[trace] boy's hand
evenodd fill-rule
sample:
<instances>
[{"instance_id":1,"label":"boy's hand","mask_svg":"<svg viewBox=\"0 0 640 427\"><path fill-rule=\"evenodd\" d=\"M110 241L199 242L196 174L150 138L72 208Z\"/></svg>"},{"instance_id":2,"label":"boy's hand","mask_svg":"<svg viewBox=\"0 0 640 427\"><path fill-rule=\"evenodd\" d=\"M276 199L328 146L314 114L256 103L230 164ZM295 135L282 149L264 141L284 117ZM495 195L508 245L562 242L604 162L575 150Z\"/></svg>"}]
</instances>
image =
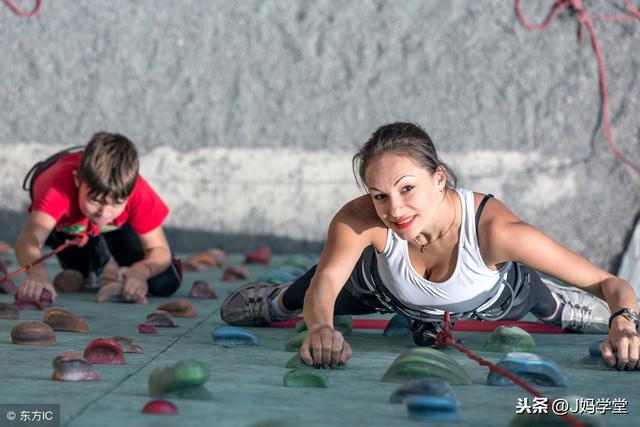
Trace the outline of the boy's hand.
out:
<instances>
[{"instance_id":1,"label":"boy's hand","mask_svg":"<svg viewBox=\"0 0 640 427\"><path fill-rule=\"evenodd\" d=\"M21 283L17 293L17 298L22 299L30 299L38 301L41 295L43 289L47 289L51 294L53 302L57 297L57 293L54 288L53 284L47 279L30 278L28 277Z\"/></svg>"},{"instance_id":2,"label":"boy's hand","mask_svg":"<svg viewBox=\"0 0 640 427\"><path fill-rule=\"evenodd\" d=\"M119 273L124 280L124 284L122 294L123 298L130 301L137 301L142 300L146 297L148 290L146 267L139 268L135 265L128 267L123 267L119 269Z\"/></svg>"}]
</instances>

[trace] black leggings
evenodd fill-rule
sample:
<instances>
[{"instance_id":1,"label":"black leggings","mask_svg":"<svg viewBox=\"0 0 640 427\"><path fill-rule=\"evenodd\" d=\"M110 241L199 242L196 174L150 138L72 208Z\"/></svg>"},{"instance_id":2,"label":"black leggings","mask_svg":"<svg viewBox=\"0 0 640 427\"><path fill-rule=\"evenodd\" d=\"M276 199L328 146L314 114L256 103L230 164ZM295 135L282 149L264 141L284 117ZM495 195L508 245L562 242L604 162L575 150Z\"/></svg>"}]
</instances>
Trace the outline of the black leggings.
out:
<instances>
[{"instance_id":1,"label":"black leggings","mask_svg":"<svg viewBox=\"0 0 640 427\"><path fill-rule=\"evenodd\" d=\"M517 320L522 318L530 311L543 317L551 316L555 311L557 303L550 290L541 280L538 274L530 268L520 265L523 277L523 284L515 298L515 302L500 319L505 320ZM335 302L334 315L355 315L368 314L384 310L381 304L375 304L369 296L366 303L352 292L355 288L347 284L340 292ZM296 280L283 294L282 301L285 309L292 311L302 309L305 294L315 273L317 266L313 266L307 273ZM501 295L489 310L494 308L498 309L510 300L510 292L505 288ZM513 265L507 276L507 280L511 285L515 281L516 269ZM358 270L362 258L356 266ZM354 272L351 277L356 277ZM360 284L360 288L365 286Z\"/></svg>"},{"instance_id":2,"label":"black leggings","mask_svg":"<svg viewBox=\"0 0 640 427\"><path fill-rule=\"evenodd\" d=\"M86 277L92 272L98 275L102 272L111 254L119 265L128 267L144 258L144 251L139 239L129 224L125 224L123 228L96 236L90 237L89 241L84 247L71 246L57 254L58 258L63 269L74 269L79 271ZM157 296L168 296L174 293L179 287L181 283L181 270L178 259L173 258L169 267L163 272L147 280L150 294ZM45 244L54 250L67 240L71 239L75 236L55 231L50 234Z\"/></svg>"}]
</instances>

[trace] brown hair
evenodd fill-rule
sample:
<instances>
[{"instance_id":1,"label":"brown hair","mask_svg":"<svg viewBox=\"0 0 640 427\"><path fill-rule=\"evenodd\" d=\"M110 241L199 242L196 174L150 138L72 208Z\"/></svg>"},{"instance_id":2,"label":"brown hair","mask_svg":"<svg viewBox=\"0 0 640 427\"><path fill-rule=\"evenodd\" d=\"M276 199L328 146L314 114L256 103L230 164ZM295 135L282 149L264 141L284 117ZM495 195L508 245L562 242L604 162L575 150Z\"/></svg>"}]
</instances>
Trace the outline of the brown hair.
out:
<instances>
[{"instance_id":1,"label":"brown hair","mask_svg":"<svg viewBox=\"0 0 640 427\"><path fill-rule=\"evenodd\" d=\"M366 187L364 180L364 175L369 162L376 157L383 154L390 153L408 157L415 161L419 166L429 170L432 175L440 168L444 171L447 177L446 186L451 189L455 188L457 181L456 175L438 156L434 145L428 134L419 126L412 123L397 122L379 127L353 157L352 162L353 172L358 185Z\"/></svg>"},{"instance_id":2,"label":"brown hair","mask_svg":"<svg viewBox=\"0 0 640 427\"><path fill-rule=\"evenodd\" d=\"M89 188L89 196L104 202L109 196L115 201L122 201L130 196L137 180L139 169L139 162L135 145L124 135L100 132L93 135L83 152L77 171L77 175L81 182L86 183Z\"/></svg>"}]
</instances>

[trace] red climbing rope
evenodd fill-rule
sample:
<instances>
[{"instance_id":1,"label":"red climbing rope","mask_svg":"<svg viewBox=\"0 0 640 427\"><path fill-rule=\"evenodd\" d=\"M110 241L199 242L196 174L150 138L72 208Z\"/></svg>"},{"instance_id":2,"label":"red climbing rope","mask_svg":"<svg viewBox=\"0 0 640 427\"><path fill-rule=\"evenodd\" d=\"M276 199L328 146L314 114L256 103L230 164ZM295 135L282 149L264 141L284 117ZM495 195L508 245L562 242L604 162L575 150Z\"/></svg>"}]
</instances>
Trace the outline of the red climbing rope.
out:
<instances>
[{"instance_id":1,"label":"red climbing rope","mask_svg":"<svg viewBox=\"0 0 640 427\"><path fill-rule=\"evenodd\" d=\"M89 236L86 234L81 234L71 240L66 241L66 242L58 247L50 253L43 256L37 259L30 263L23 266L19 269L14 272L9 274L2 278L0 278L0 284L1 284L29 270L38 264L42 262L48 258L60 252L68 247L72 245L80 246L84 246L88 242Z\"/></svg>"},{"instance_id":2,"label":"red climbing rope","mask_svg":"<svg viewBox=\"0 0 640 427\"><path fill-rule=\"evenodd\" d=\"M3 0L6 5L17 15L23 17L32 17L36 15L40 11L42 4L42 0L36 0L36 4L31 12L26 12L18 7L10 0Z\"/></svg>"},{"instance_id":3,"label":"red climbing rope","mask_svg":"<svg viewBox=\"0 0 640 427\"><path fill-rule=\"evenodd\" d=\"M521 11L521 0L515 0L515 12L521 24L527 29L533 31L539 31L544 29L549 26L560 10L571 7L575 10L575 15L579 25L579 41L582 42L584 38L584 28L586 27L591 37L592 46L597 60L602 101L602 117L607 144L609 148L617 159L634 170L635 172L640 173L640 166L623 155L614 144L611 129L609 115L609 98L607 85L604 59L599 44L592 18L620 22L632 19L640 18L640 12L630 2L630 0L623 0L627 9L633 16L609 16L596 14L587 12L582 3L582 0L557 0L545 20L539 25L530 24L524 17Z\"/></svg>"},{"instance_id":4,"label":"red climbing rope","mask_svg":"<svg viewBox=\"0 0 640 427\"><path fill-rule=\"evenodd\" d=\"M464 353L470 358L476 361L481 365L486 366L491 370L509 379L517 385L524 389L533 396L546 399L548 410L552 410L553 400L551 400L525 382L520 378L508 371L497 366L492 363L487 361L476 355L468 349L461 345L457 344L451 332L450 321L450 312L445 312L443 321L444 325L444 329L437 334L435 343L432 347L440 348L449 345ZM565 420L569 424L576 427L587 427L583 422L569 415L562 415L556 414Z\"/></svg>"}]
</instances>

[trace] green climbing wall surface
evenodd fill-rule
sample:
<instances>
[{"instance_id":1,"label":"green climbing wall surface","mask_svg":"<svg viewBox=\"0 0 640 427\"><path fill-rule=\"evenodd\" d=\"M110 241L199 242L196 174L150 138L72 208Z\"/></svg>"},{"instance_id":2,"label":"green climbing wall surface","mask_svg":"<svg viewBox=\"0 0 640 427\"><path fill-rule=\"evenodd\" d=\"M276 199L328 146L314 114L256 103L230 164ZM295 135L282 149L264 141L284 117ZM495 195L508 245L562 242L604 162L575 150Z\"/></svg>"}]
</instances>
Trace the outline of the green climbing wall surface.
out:
<instances>
[{"instance_id":1,"label":"green climbing wall surface","mask_svg":"<svg viewBox=\"0 0 640 427\"><path fill-rule=\"evenodd\" d=\"M285 343L295 334L292 328L246 328L259 338L263 346L227 348L214 345L210 334L213 329L224 324L220 318L219 308L224 298L244 281L221 282L222 269L213 269L186 274L184 284L174 296L168 298L150 297L148 305L95 303L93 293L62 294L54 306L83 316L91 331L85 334L57 332L57 345L52 348L11 344L10 331L15 324L29 320L41 320L45 311L22 311L20 320L0 320L0 404L61 404L61 425L83 427L106 426L248 426L263 421L276 421L273 425L328 426L415 426L420 423L408 419L405 405L389 403L389 397L398 384L380 382L381 378L395 357L415 346L410 337L384 337L379 330L356 330L347 338L355 354L345 370L323 370L330 382L329 388L290 388L283 386L284 366L293 354L284 350ZM552 359L564 370L574 384L571 388L540 387L540 391L551 397L578 396L588 399L626 399L628 414L614 414L611 407L598 419L602 426L636 426L639 413L638 383L640 372L616 372L582 362L589 344L602 336L571 334L534 334L537 353ZM473 384L452 386L459 400L463 421L440 425L481 426L507 426L515 414L519 398L533 399L519 387L493 387L485 385L488 370L454 349L445 349L470 374ZM204 386L214 395L211 401L172 399L179 409L179 415L146 415L140 410L150 399L147 387L149 375L156 368L168 366L187 359L197 359L209 368L209 378ZM53 358L64 350L81 353L92 339L129 334L144 348L144 354L125 354L126 364L121 366L93 365L103 380L95 382L59 382L51 380ZM216 300L191 299L199 318L176 318L179 328L160 328L157 335L138 334L137 326L156 305L177 298L185 298L193 280L208 279L221 296ZM496 362L504 355L480 351L490 333L458 332L455 337L463 340L465 346L490 361ZM278 266L286 257L277 256L269 266L251 264L248 268L254 279ZM243 261L240 255L231 255L229 265ZM13 297L0 294L0 302L13 302ZM54 275L58 270L55 262L47 262Z\"/></svg>"}]
</instances>

